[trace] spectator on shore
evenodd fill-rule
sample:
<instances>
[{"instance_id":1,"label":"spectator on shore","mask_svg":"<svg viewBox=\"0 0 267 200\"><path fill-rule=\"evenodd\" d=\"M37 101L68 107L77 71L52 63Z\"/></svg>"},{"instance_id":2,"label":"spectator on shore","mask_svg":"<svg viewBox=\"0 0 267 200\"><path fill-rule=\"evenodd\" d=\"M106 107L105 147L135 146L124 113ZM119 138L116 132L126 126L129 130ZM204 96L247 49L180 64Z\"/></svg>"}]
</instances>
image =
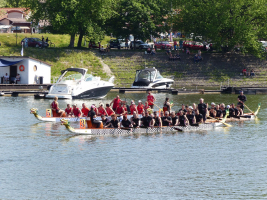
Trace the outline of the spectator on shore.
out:
<instances>
[{"instance_id":1,"label":"spectator on shore","mask_svg":"<svg viewBox=\"0 0 267 200\"><path fill-rule=\"evenodd\" d=\"M151 52L151 55L155 55L156 53L156 51L154 47Z\"/></svg>"},{"instance_id":2,"label":"spectator on shore","mask_svg":"<svg viewBox=\"0 0 267 200\"><path fill-rule=\"evenodd\" d=\"M177 41L175 39L174 44L174 50L177 50Z\"/></svg>"},{"instance_id":3,"label":"spectator on shore","mask_svg":"<svg viewBox=\"0 0 267 200\"><path fill-rule=\"evenodd\" d=\"M187 47L186 50L186 54L190 54L190 51Z\"/></svg>"},{"instance_id":4,"label":"spectator on shore","mask_svg":"<svg viewBox=\"0 0 267 200\"><path fill-rule=\"evenodd\" d=\"M171 55L171 51L172 50L168 49L167 48L166 53L169 57Z\"/></svg>"},{"instance_id":5,"label":"spectator on shore","mask_svg":"<svg viewBox=\"0 0 267 200\"><path fill-rule=\"evenodd\" d=\"M255 73L253 69L250 71L250 76L255 76Z\"/></svg>"},{"instance_id":6,"label":"spectator on shore","mask_svg":"<svg viewBox=\"0 0 267 200\"><path fill-rule=\"evenodd\" d=\"M242 71L242 74L245 76L247 76L247 71L245 67Z\"/></svg>"},{"instance_id":7,"label":"spectator on shore","mask_svg":"<svg viewBox=\"0 0 267 200\"><path fill-rule=\"evenodd\" d=\"M15 81L17 85L18 81L20 81L20 74L17 74Z\"/></svg>"},{"instance_id":8,"label":"spectator on shore","mask_svg":"<svg viewBox=\"0 0 267 200\"><path fill-rule=\"evenodd\" d=\"M106 51L105 50L103 46L102 45L99 51L102 53Z\"/></svg>"},{"instance_id":9,"label":"spectator on shore","mask_svg":"<svg viewBox=\"0 0 267 200\"><path fill-rule=\"evenodd\" d=\"M7 84L9 80L9 78L8 74L7 72L5 76L4 74L4 80Z\"/></svg>"},{"instance_id":10,"label":"spectator on shore","mask_svg":"<svg viewBox=\"0 0 267 200\"><path fill-rule=\"evenodd\" d=\"M151 54L151 49L150 46L147 50L147 54Z\"/></svg>"},{"instance_id":11,"label":"spectator on shore","mask_svg":"<svg viewBox=\"0 0 267 200\"><path fill-rule=\"evenodd\" d=\"M195 54L194 58L194 62L197 63L199 61L198 58L198 54Z\"/></svg>"}]
</instances>

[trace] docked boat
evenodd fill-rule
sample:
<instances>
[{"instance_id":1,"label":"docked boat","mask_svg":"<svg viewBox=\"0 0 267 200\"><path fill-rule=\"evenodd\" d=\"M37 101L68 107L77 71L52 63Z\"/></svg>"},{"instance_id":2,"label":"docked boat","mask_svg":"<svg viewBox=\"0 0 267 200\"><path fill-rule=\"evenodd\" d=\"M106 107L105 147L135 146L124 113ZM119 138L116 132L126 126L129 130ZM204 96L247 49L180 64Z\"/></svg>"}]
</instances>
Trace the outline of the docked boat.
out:
<instances>
[{"instance_id":1,"label":"docked boat","mask_svg":"<svg viewBox=\"0 0 267 200\"><path fill-rule=\"evenodd\" d=\"M131 87L132 88L145 88L166 89L171 87L171 86L174 82L174 80L167 78L163 78L160 73L157 69L153 67L154 68L146 68L142 70L137 70L136 72L135 79Z\"/></svg>"},{"instance_id":2,"label":"docked boat","mask_svg":"<svg viewBox=\"0 0 267 200\"><path fill-rule=\"evenodd\" d=\"M113 80L114 82L114 77L110 78L110 80L108 81L104 81L99 77L92 76L91 74L87 74L87 69L83 68L68 68L68 69L61 71L61 75L55 84L50 88L49 93L44 97L47 98L53 98L56 96L60 99L82 99L101 98L105 97L110 90L114 87Z\"/></svg>"}]
</instances>

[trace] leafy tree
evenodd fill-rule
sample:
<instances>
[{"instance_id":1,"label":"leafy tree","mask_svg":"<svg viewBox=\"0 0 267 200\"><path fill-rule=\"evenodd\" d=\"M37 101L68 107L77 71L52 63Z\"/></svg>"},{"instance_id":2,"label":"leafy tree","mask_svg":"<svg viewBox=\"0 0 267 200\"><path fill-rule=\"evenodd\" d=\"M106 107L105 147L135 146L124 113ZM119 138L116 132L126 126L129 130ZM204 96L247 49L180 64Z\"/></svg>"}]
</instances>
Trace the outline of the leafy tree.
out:
<instances>
[{"instance_id":1,"label":"leafy tree","mask_svg":"<svg viewBox=\"0 0 267 200\"><path fill-rule=\"evenodd\" d=\"M7 6L10 7L14 7L15 8L19 7L23 7L26 2L26 0L3 0L5 1Z\"/></svg>"},{"instance_id":2,"label":"leafy tree","mask_svg":"<svg viewBox=\"0 0 267 200\"><path fill-rule=\"evenodd\" d=\"M74 47L75 34L79 34L78 47L81 47L81 44L83 36L102 35L104 33L101 28L105 21L110 15L109 14L110 10L108 9L110 4L112 3L112 0L100 0L102 1L94 0L47 0L42 3L38 1L34 0L27 0L27 7L33 12L31 17L35 24L42 20L46 20L49 25L46 29L53 33L67 34L71 34L70 47Z\"/></svg>"},{"instance_id":3,"label":"leafy tree","mask_svg":"<svg viewBox=\"0 0 267 200\"><path fill-rule=\"evenodd\" d=\"M114 12L110 20L106 24L108 32L112 33L114 36L126 38L131 34L133 35L135 39L142 39L144 40L150 38L150 35L155 36L159 33L167 29L164 25L165 17L167 16L168 10L166 9L166 5L164 0L153 1L149 0L148 1L144 0L119 0L113 8Z\"/></svg>"},{"instance_id":4,"label":"leafy tree","mask_svg":"<svg viewBox=\"0 0 267 200\"><path fill-rule=\"evenodd\" d=\"M188 33L193 33L196 35L201 35L215 43L217 48L226 47L230 50L237 45L242 46L245 53L251 53L260 57L262 51L260 47L259 38L266 38L267 34L267 19L266 10L267 6L265 0L194 0L190 1L186 0L177 0L180 10L181 8L180 14L175 16L175 28L182 30Z\"/></svg>"},{"instance_id":5,"label":"leafy tree","mask_svg":"<svg viewBox=\"0 0 267 200\"><path fill-rule=\"evenodd\" d=\"M0 8L6 7L7 5L7 4L6 0L0 0Z\"/></svg>"}]
</instances>

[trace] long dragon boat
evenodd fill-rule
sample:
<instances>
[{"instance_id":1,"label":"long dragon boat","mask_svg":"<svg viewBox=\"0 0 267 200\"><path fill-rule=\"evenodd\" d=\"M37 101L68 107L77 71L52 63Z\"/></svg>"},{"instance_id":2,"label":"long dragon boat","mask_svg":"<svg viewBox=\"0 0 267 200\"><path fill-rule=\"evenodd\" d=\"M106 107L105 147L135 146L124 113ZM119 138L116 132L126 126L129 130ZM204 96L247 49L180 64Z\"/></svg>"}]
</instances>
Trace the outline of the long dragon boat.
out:
<instances>
[{"instance_id":1,"label":"long dragon boat","mask_svg":"<svg viewBox=\"0 0 267 200\"><path fill-rule=\"evenodd\" d=\"M69 132L77 134L94 135L94 136L105 135L120 135L141 134L149 133L166 132L186 131L207 130L211 130L215 127L223 126L225 125L225 121L229 113L228 111L226 115L222 120L216 122L199 124L196 124L192 126L191 125L187 126L170 126L154 127L150 127L128 128L104 128L102 122L101 124L99 128L98 128L93 124L92 124L90 119L84 120L86 119L80 119L80 128L73 128L70 124L68 120L69 119L61 119L61 124L65 126Z\"/></svg>"}]
</instances>

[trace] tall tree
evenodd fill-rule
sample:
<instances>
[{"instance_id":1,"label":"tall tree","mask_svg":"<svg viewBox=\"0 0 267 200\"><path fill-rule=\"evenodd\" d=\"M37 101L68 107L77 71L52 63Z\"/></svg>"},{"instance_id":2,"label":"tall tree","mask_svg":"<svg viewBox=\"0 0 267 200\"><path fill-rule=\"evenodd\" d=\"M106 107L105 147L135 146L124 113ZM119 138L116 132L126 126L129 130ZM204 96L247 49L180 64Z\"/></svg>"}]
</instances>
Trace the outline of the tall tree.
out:
<instances>
[{"instance_id":1,"label":"tall tree","mask_svg":"<svg viewBox=\"0 0 267 200\"><path fill-rule=\"evenodd\" d=\"M46 20L49 25L45 28L53 33L67 34L71 34L70 47L74 47L75 34L79 34L78 47L81 47L81 42L84 35L90 36L96 33L99 35L104 33L101 31L101 27L109 16L110 11L109 6L113 0L100 0L102 1L94 0L46 0L45 2L41 2L34 0L27 0L27 5L32 12L31 18L36 24L41 20Z\"/></svg>"},{"instance_id":2,"label":"tall tree","mask_svg":"<svg viewBox=\"0 0 267 200\"><path fill-rule=\"evenodd\" d=\"M166 19L167 14L169 10L166 9L166 5L164 0L159 0L155 1L149 0L121 0L113 7L114 11L111 19L107 23L107 30L115 36L120 37L126 37L132 34L135 39L148 39L151 35L155 36L167 29L164 23Z\"/></svg>"},{"instance_id":3,"label":"tall tree","mask_svg":"<svg viewBox=\"0 0 267 200\"><path fill-rule=\"evenodd\" d=\"M176 28L184 31L188 33L193 33L196 35L201 35L215 43L217 48L221 48L221 46L228 47L229 50L237 45L242 46L245 53L251 53L258 56L261 56L261 48L259 42L258 43L259 38L267 38L267 19L266 10L267 6L265 0L219 0L221 1L213 0L194 0L190 1L186 0L177 0L180 5L180 14L176 16L175 24Z\"/></svg>"},{"instance_id":4,"label":"tall tree","mask_svg":"<svg viewBox=\"0 0 267 200\"><path fill-rule=\"evenodd\" d=\"M15 8L19 7L23 7L26 1L27 0L5 0L7 4L6 5L10 7L15 7Z\"/></svg>"}]
</instances>

